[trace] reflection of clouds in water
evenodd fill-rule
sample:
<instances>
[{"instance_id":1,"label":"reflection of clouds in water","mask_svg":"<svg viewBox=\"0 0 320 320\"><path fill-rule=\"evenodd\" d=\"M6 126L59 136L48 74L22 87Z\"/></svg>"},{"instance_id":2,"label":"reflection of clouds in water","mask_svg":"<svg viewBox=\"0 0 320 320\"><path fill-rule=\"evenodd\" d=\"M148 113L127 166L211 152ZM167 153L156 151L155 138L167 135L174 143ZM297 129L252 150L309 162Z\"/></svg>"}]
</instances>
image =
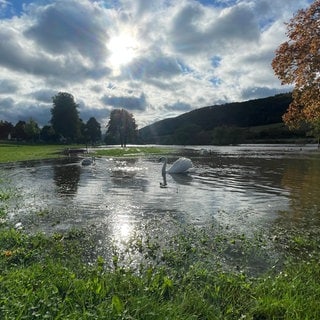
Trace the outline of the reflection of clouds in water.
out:
<instances>
[{"instance_id":1,"label":"reflection of clouds in water","mask_svg":"<svg viewBox=\"0 0 320 320\"><path fill-rule=\"evenodd\" d=\"M211 197L208 198L215 212L223 210L232 214L239 210L245 210L249 208L260 213L266 213L271 211L269 204L271 203L274 210L280 210L286 208L287 204L286 199L287 194L278 186L270 172L266 172L259 167L259 161L263 168L264 166L260 159L246 162L246 159L226 159L224 164L219 163L210 166L203 166L202 170L195 176L198 186L197 191L200 197L210 191Z\"/></svg>"},{"instance_id":2,"label":"reflection of clouds in water","mask_svg":"<svg viewBox=\"0 0 320 320\"><path fill-rule=\"evenodd\" d=\"M227 156L210 154L210 157L192 158L196 170L188 175L167 175L168 188L160 188L158 183L162 180L161 165L157 162L158 157L148 159L125 159L121 160L97 158L94 168L83 167L76 161L69 163L57 160L45 163L37 162L30 167L22 168L20 164L15 167L8 165L7 170L11 176L21 195L19 202L12 205L11 211L22 218L34 222L30 227L32 231L53 230L58 232L73 227L97 226L107 239L113 238L120 242L131 237L140 225L153 219L169 217L181 223L204 225L212 223L219 223L235 228L240 227L251 231L254 224L270 224L270 220L279 215L279 211L292 210L289 202L303 196L299 202L300 212L304 213L303 207L307 208L310 203L317 205L318 192L307 185L317 186L318 161L312 167L306 159L295 160L271 158L265 159L261 157ZM37 215L36 210L47 211L51 213L42 217ZM304 170L298 165L304 160ZM303 185L308 192L300 191ZM57 188L57 184L65 187Z\"/></svg>"}]
</instances>

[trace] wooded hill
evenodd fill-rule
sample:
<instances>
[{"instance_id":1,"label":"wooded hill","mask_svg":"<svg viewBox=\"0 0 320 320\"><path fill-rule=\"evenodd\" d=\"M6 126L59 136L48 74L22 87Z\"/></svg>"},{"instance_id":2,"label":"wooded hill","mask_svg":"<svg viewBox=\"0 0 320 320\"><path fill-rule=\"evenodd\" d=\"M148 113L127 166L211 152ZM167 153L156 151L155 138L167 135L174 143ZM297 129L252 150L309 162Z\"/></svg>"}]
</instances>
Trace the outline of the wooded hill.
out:
<instances>
[{"instance_id":1,"label":"wooded hill","mask_svg":"<svg viewBox=\"0 0 320 320\"><path fill-rule=\"evenodd\" d=\"M291 93L287 93L261 99L210 106L194 110L176 117L162 120L154 123L139 130L139 138L141 143L152 144L181 144L185 145L189 144L228 144L258 142L280 142L285 139L305 137L305 132L292 132L288 130L282 122L282 117L292 100Z\"/></svg>"}]
</instances>

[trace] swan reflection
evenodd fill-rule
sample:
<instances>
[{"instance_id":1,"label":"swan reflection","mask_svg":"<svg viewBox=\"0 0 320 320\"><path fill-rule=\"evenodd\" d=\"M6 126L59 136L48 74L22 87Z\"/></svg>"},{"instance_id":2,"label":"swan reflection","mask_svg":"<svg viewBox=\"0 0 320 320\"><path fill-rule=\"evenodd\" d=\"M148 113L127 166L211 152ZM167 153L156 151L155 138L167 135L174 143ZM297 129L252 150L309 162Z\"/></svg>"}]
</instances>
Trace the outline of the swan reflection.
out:
<instances>
[{"instance_id":1,"label":"swan reflection","mask_svg":"<svg viewBox=\"0 0 320 320\"><path fill-rule=\"evenodd\" d=\"M190 185L193 179L193 177L191 175L187 174L172 174L171 176L175 183L183 185Z\"/></svg>"}]
</instances>

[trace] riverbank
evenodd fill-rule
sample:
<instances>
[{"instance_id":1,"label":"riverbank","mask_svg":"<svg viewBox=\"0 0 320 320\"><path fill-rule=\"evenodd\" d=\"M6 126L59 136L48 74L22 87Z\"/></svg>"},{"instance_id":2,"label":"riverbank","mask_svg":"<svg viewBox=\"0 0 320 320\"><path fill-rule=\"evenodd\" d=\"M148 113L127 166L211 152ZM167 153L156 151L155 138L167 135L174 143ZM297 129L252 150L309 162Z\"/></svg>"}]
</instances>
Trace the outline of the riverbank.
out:
<instances>
[{"instance_id":1,"label":"riverbank","mask_svg":"<svg viewBox=\"0 0 320 320\"><path fill-rule=\"evenodd\" d=\"M277 231L278 237L273 240L286 251L283 261L271 267L262 274L255 276L248 274L239 263L233 270L224 269L222 254L233 252L241 257L244 262L253 252L259 260L259 253L266 250L266 243L262 238L250 239L223 234L216 234L213 238L199 229L191 229L175 235L164 248L158 243L136 237L126 244L120 252L115 245L112 258L109 262L99 257L94 264L84 263L82 249L88 241L86 233L81 230L71 230L66 234L54 234L51 238L42 234L30 235L5 223L5 202L10 196L10 192L2 191L0 196L2 207L2 223L0 227L0 302L0 319L162 319L316 319L320 311L318 302L320 297L319 237L315 234L302 235L296 234L285 235ZM144 264L127 263L137 254L144 257ZM217 260L209 260L212 253L217 254Z\"/></svg>"},{"instance_id":2,"label":"riverbank","mask_svg":"<svg viewBox=\"0 0 320 320\"><path fill-rule=\"evenodd\" d=\"M24 144L0 143L0 163L3 163L19 161L25 161L32 160L47 159L61 157L65 146L61 145L28 145Z\"/></svg>"},{"instance_id":3,"label":"riverbank","mask_svg":"<svg viewBox=\"0 0 320 320\"><path fill-rule=\"evenodd\" d=\"M70 150L87 150L86 146L78 145L49 145L33 144L29 145L25 144L0 143L0 163L4 163L20 161L28 161L44 159L52 159L62 157L70 156ZM155 154L161 154L175 151L171 148L147 147L140 146L142 147L117 148L117 147L105 149L95 149L94 154L97 156L108 156L117 157L138 155ZM83 151L80 155L84 156ZM89 155L91 149L89 147Z\"/></svg>"},{"instance_id":4,"label":"riverbank","mask_svg":"<svg viewBox=\"0 0 320 320\"><path fill-rule=\"evenodd\" d=\"M269 232L256 232L246 236L232 231L228 226L220 227L210 223L204 228L185 225L172 235L156 238L146 235L133 234L128 240L109 245L113 248L109 259L98 257L88 261L87 256L95 251L90 235L90 228L78 229L72 228L64 233L54 233L51 237L40 234L27 234L28 230L10 224L6 218L6 204L12 197L20 196L9 187L5 177L0 177L0 319L196 319L316 319L320 311L318 303L320 297L319 268L320 249L318 228L314 225L308 232L296 228L282 229L277 225ZM258 270L247 267L253 259L261 266ZM34 215L43 216L52 212L39 212Z\"/></svg>"},{"instance_id":5,"label":"riverbank","mask_svg":"<svg viewBox=\"0 0 320 320\"><path fill-rule=\"evenodd\" d=\"M320 285L318 280L320 272L318 248L313 246L311 239L293 238L287 243L288 251L297 250L303 252L303 256L298 259L288 255L281 268L273 268L259 276L249 276L240 270L226 270L218 263L209 264L200 259L209 248L207 240L195 230L193 235L201 239L202 246L197 246L183 234L177 234L171 245L160 250L158 244L134 238L125 250L133 255L135 251L144 254L146 263L137 266L128 264L123 255L115 249L112 260L108 262L99 257L95 264L89 265L82 262L81 255L81 244L86 236L80 231L73 230L64 236L57 234L51 237L46 237L40 234L31 236L4 225L0 229L0 240L1 250L0 261L1 271L0 302L0 319L176 319L316 319L319 314ZM251 244L243 238L243 248L260 251L262 244ZM240 239L225 239L230 243ZM161 262L150 264L159 258Z\"/></svg>"}]
</instances>

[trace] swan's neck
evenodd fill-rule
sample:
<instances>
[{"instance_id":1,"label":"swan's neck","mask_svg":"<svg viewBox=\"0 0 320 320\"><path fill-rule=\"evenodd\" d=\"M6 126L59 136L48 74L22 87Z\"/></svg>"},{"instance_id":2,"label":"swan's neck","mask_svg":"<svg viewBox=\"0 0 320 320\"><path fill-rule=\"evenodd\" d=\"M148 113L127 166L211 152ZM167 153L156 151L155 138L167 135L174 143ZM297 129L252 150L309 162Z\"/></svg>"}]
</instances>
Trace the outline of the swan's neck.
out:
<instances>
[{"instance_id":1,"label":"swan's neck","mask_svg":"<svg viewBox=\"0 0 320 320\"><path fill-rule=\"evenodd\" d=\"M166 170L167 160L168 159L164 158L164 162L162 168L162 174L163 176L166 175Z\"/></svg>"}]
</instances>

